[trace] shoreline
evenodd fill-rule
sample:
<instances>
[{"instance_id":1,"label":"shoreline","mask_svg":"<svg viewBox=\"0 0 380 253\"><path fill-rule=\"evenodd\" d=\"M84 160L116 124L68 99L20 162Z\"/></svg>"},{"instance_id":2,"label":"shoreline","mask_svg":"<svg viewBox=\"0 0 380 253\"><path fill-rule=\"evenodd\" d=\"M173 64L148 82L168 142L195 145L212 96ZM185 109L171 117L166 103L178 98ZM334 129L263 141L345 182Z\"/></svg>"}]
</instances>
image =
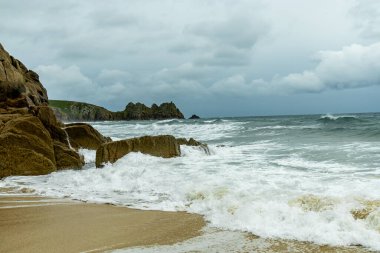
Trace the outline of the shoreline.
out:
<instances>
[{"instance_id":1,"label":"shoreline","mask_svg":"<svg viewBox=\"0 0 380 253\"><path fill-rule=\"evenodd\" d=\"M30 252L118 252L122 253L127 252L228 252L232 251L237 252L335 252L356 253L375 252L365 248L355 246L349 247L337 247L293 240L262 238L246 232L231 231L208 227L202 215L181 212L153 211L134 209L105 204L94 204L66 199L45 197L36 195L7 193L0 190L0 237L3 241L0 245L0 252L15 252L19 253Z\"/></svg>"}]
</instances>

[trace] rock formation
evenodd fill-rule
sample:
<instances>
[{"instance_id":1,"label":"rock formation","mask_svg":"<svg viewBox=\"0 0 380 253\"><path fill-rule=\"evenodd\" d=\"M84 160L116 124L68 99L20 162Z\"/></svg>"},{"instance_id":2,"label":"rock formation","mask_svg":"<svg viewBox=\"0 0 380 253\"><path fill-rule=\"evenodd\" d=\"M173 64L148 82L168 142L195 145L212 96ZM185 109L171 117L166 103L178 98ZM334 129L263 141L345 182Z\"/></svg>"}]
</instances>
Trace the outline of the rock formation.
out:
<instances>
[{"instance_id":1,"label":"rock formation","mask_svg":"<svg viewBox=\"0 0 380 253\"><path fill-rule=\"evenodd\" d=\"M48 98L46 90L39 81L39 76L34 72L28 69L18 60L8 54L0 44L0 178L12 175L37 175L49 173L58 169L73 168L80 168L84 163L82 157L69 147L65 131L61 128L63 124L57 120L52 109L48 107Z\"/></svg>"},{"instance_id":2,"label":"rock formation","mask_svg":"<svg viewBox=\"0 0 380 253\"><path fill-rule=\"evenodd\" d=\"M9 114L1 114L0 117L1 124L0 125L0 178L11 175L33 175L46 174L57 170L53 142L48 131L44 127L41 121L36 117L31 115Z\"/></svg>"},{"instance_id":3,"label":"rock formation","mask_svg":"<svg viewBox=\"0 0 380 253\"><path fill-rule=\"evenodd\" d=\"M96 167L102 167L102 164L106 162L110 162L112 163L131 152L140 152L145 154L149 154L153 156L168 158L173 157L180 156L180 149L177 141L174 136L166 135L161 135L159 136L146 136L142 137L110 142L103 144L97 149L96 154Z\"/></svg>"},{"instance_id":4,"label":"rock formation","mask_svg":"<svg viewBox=\"0 0 380 253\"><path fill-rule=\"evenodd\" d=\"M126 106L124 111L112 112L102 107L86 103L56 100L50 100L49 103L56 115L56 117L64 121L87 121L110 120L140 120L167 119L176 118L183 119L184 117L180 110L176 106L173 102L167 103L163 103L159 106L154 103L150 108L141 103L130 103Z\"/></svg>"},{"instance_id":5,"label":"rock formation","mask_svg":"<svg viewBox=\"0 0 380 253\"><path fill-rule=\"evenodd\" d=\"M63 121L85 121L114 120L114 113L102 107L86 103L70 101L54 100L49 100L49 104L53 109L56 117Z\"/></svg>"},{"instance_id":6,"label":"rock formation","mask_svg":"<svg viewBox=\"0 0 380 253\"><path fill-rule=\"evenodd\" d=\"M209 155L211 154L207 144L203 143L200 142L195 140L196 139L191 138L188 140L185 138L177 138L177 141L179 145L196 146L203 150L207 155Z\"/></svg>"},{"instance_id":7,"label":"rock formation","mask_svg":"<svg viewBox=\"0 0 380 253\"><path fill-rule=\"evenodd\" d=\"M200 117L198 115L194 114L190 117L188 118L191 119L200 119Z\"/></svg>"},{"instance_id":8,"label":"rock formation","mask_svg":"<svg viewBox=\"0 0 380 253\"><path fill-rule=\"evenodd\" d=\"M124 156L131 152L139 152L150 155L155 156L166 158L176 157L181 155L180 145L196 146L203 150L206 154L210 154L207 144L202 143L197 141L192 138L188 140L184 138L180 138L176 139L174 136L168 135L162 135L158 136L145 136L141 137L111 142L106 143L101 145L97 150L96 155L96 167L102 167L103 163L109 162L113 163Z\"/></svg>"},{"instance_id":9,"label":"rock formation","mask_svg":"<svg viewBox=\"0 0 380 253\"><path fill-rule=\"evenodd\" d=\"M87 124L81 123L74 123L72 124L66 124L64 128L68 135L70 140L71 146L76 149L81 148L90 149L94 150L98 149L101 144L112 141L110 137L105 137L102 135L91 126Z\"/></svg>"}]
</instances>

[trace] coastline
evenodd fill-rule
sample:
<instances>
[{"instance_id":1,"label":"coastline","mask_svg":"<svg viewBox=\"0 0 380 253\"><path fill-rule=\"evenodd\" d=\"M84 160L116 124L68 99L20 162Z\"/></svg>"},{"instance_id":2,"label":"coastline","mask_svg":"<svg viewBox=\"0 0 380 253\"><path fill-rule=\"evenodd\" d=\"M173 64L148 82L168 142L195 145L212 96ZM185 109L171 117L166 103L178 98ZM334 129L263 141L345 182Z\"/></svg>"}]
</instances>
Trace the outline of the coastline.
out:
<instances>
[{"instance_id":1,"label":"coastline","mask_svg":"<svg viewBox=\"0 0 380 253\"><path fill-rule=\"evenodd\" d=\"M329 252L363 253L373 251L360 247L339 247L319 245L313 243L290 240L262 238L245 232L223 230L207 227L202 215L179 212L150 211L127 208L104 204L92 204L72 200L46 197L27 194L9 194L5 191L0 191L0 237L3 241L0 245L0 252L113 252L118 253L141 252L228 252L232 251L237 252Z\"/></svg>"}]
</instances>

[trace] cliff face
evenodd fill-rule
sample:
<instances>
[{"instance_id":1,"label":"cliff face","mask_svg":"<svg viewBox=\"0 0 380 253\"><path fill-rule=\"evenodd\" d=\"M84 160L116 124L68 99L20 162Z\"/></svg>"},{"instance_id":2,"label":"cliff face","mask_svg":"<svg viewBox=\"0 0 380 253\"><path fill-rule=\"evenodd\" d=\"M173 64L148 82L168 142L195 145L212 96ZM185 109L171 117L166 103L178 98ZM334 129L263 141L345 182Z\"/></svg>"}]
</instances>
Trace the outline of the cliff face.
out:
<instances>
[{"instance_id":1,"label":"cliff face","mask_svg":"<svg viewBox=\"0 0 380 253\"><path fill-rule=\"evenodd\" d=\"M53 100L49 100L49 104L53 109L56 115L56 117L63 121L86 121L109 120L113 120L114 118L113 112L110 111L102 107L86 103L77 102L71 101Z\"/></svg>"},{"instance_id":2,"label":"cliff face","mask_svg":"<svg viewBox=\"0 0 380 253\"><path fill-rule=\"evenodd\" d=\"M18 60L13 57L0 45L0 178L12 175L37 175L49 173L58 169L71 168L80 168L83 164L83 160L78 153L73 150L69 147L66 132L61 128L62 123L57 120L52 110L48 106L48 98L46 90L39 81L39 76L34 72L28 69Z\"/></svg>"},{"instance_id":3,"label":"cliff face","mask_svg":"<svg viewBox=\"0 0 380 253\"><path fill-rule=\"evenodd\" d=\"M86 121L109 120L140 120L163 119L167 119L176 118L183 119L184 117L180 110L176 106L173 102L168 103L164 103L159 106L154 103L151 108L141 103L129 103L126 107L124 111L112 112L102 107L85 103L68 101L50 100L49 103L53 109L57 117L64 121Z\"/></svg>"}]
</instances>

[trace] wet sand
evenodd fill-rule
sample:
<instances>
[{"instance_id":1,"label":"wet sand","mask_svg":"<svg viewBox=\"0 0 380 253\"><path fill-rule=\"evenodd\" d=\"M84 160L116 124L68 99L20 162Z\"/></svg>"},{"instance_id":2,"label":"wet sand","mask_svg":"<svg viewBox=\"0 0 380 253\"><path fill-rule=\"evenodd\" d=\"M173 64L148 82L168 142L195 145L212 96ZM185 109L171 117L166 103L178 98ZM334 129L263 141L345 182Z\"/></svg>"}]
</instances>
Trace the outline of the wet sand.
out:
<instances>
[{"instance_id":1,"label":"wet sand","mask_svg":"<svg viewBox=\"0 0 380 253\"><path fill-rule=\"evenodd\" d=\"M68 200L33 197L13 197L0 196L0 252L102 252L106 250L143 245L166 245L176 243L200 235L200 231L205 224L202 216L180 212L145 211L107 205L87 204Z\"/></svg>"}]
</instances>

